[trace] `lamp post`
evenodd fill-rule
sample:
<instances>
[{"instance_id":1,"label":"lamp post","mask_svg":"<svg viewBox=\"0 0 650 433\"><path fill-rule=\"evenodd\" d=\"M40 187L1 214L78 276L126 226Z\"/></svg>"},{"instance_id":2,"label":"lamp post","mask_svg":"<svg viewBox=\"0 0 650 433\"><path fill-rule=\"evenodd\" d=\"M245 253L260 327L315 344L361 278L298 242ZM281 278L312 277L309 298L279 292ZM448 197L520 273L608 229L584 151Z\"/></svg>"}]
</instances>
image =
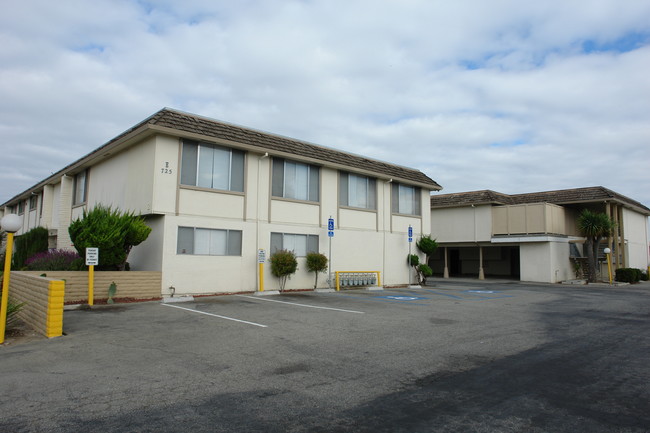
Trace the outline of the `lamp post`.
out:
<instances>
[{"instance_id":1,"label":"lamp post","mask_svg":"<svg viewBox=\"0 0 650 433\"><path fill-rule=\"evenodd\" d=\"M7 242L5 254L5 262L2 289L1 305L0 310L0 344L4 343L7 317L8 296L13 246L14 234L16 232L22 227L22 220L18 215L12 214L8 214L0 220L1 229L7 232Z\"/></svg>"},{"instance_id":2,"label":"lamp post","mask_svg":"<svg viewBox=\"0 0 650 433\"><path fill-rule=\"evenodd\" d=\"M606 254L608 269L609 280L609 284L611 285L613 280L612 276L611 261L611 249L609 248L605 248L603 252Z\"/></svg>"}]
</instances>

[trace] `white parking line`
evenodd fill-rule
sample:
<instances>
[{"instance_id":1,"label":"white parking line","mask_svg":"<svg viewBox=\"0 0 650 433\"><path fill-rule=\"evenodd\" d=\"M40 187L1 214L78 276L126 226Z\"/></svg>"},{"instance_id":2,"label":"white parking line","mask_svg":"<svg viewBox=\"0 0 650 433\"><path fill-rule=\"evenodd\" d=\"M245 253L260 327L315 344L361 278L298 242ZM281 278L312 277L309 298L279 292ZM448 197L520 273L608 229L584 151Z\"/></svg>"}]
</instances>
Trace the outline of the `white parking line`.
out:
<instances>
[{"instance_id":1,"label":"white parking line","mask_svg":"<svg viewBox=\"0 0 650 433\"><path fill-rule=\"evenodd\" d=\"M211 316L228 320L239 322L256 326L265 328L269 326L256 323L223 316L187 308L177 306L168 304L160 304L168 307L176 308L192 312Z\"/></svg>"},{"instance_id":2,"label":"white parking line","mask_svg":"<svg viewBox=\"0 0 650 433\"><path fill-rule=\"evenodd\" d=\"M360 314L365 314L365 312L360 311L340 309L328 307L323 307L304 304L290 302L274 300L258 297L243 295L235 295L237 296L263 301L273 302L285 304L318 309L331 310L335 311Z\"/></svg>"}]
</instances>

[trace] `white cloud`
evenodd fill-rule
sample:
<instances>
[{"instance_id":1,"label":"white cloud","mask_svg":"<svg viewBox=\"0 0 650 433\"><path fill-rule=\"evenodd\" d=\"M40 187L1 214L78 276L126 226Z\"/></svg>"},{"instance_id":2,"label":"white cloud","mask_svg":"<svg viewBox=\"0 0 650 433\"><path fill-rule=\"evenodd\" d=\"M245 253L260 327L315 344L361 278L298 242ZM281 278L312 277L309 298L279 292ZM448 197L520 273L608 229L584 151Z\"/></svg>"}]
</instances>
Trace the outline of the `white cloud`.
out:
<instances>
[{"instance_id":1,"label":"white cloud","mask_svg":"<svg viewBox=\"0 0 650 433\"><path fill-rule=\"evenodd\" d=\"M6 3L0 15L0 142L4 150L22 149L3 163L0 202L8 199L166 105L172 107L423 169L449 192L490 188L507 193L601 184L650 205L648 183L650 83L646 76L650 60L650 3L606 0L563 2L476 1L434 2L419 0L385 1L261 1L221 2L199 1L30 1Z\"/></svg>"}]
</instances>

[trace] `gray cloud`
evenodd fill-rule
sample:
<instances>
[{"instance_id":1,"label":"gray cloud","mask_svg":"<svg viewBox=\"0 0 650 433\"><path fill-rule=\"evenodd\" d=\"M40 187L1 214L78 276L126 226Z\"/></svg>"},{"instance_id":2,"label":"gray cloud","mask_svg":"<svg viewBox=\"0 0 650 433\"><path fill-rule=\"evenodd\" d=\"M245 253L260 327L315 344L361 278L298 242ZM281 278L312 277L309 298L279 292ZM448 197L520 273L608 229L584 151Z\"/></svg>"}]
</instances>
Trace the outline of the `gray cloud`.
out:
<instances>
[{"instance_id":1,"label":"gray cloud","mask_svg":"<svg viewBox=\"0 0 650 433\"><path fill-rule=\"evenodd\" d=\"M0 201L4 201L95 148L162 107L167 106L419 168L452 192L487 188L509 193L598 185L605 186L650 205L648 188L650 81L646 78L650 57L650 3L606 0L565 2L469 1L443 2L417 1L245 1L237 2L183 1L135 1L54 2L31 1L6 3L0 15L0 142L5 155L0 176Z\"/></svg>"}]
</instances>

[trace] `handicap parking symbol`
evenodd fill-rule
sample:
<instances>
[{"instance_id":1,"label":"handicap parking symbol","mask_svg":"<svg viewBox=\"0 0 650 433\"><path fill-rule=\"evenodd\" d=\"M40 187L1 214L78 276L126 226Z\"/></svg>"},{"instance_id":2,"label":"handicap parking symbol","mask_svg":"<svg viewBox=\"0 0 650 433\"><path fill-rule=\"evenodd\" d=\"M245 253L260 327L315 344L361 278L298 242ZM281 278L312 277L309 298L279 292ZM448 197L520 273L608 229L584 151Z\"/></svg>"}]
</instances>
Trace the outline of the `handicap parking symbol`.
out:
<instances>
[{"instance_id":1,"label":"handicap parking symbol","mask_svg":"<svg viewBox=\"0 0 650 433\"><path fill-rule=\"evenodd\" d=\"M383 296L379 297L382 298L400 301L409 301L422 300L427 298L408 296Z\"/></svg>"}]
</instances>

